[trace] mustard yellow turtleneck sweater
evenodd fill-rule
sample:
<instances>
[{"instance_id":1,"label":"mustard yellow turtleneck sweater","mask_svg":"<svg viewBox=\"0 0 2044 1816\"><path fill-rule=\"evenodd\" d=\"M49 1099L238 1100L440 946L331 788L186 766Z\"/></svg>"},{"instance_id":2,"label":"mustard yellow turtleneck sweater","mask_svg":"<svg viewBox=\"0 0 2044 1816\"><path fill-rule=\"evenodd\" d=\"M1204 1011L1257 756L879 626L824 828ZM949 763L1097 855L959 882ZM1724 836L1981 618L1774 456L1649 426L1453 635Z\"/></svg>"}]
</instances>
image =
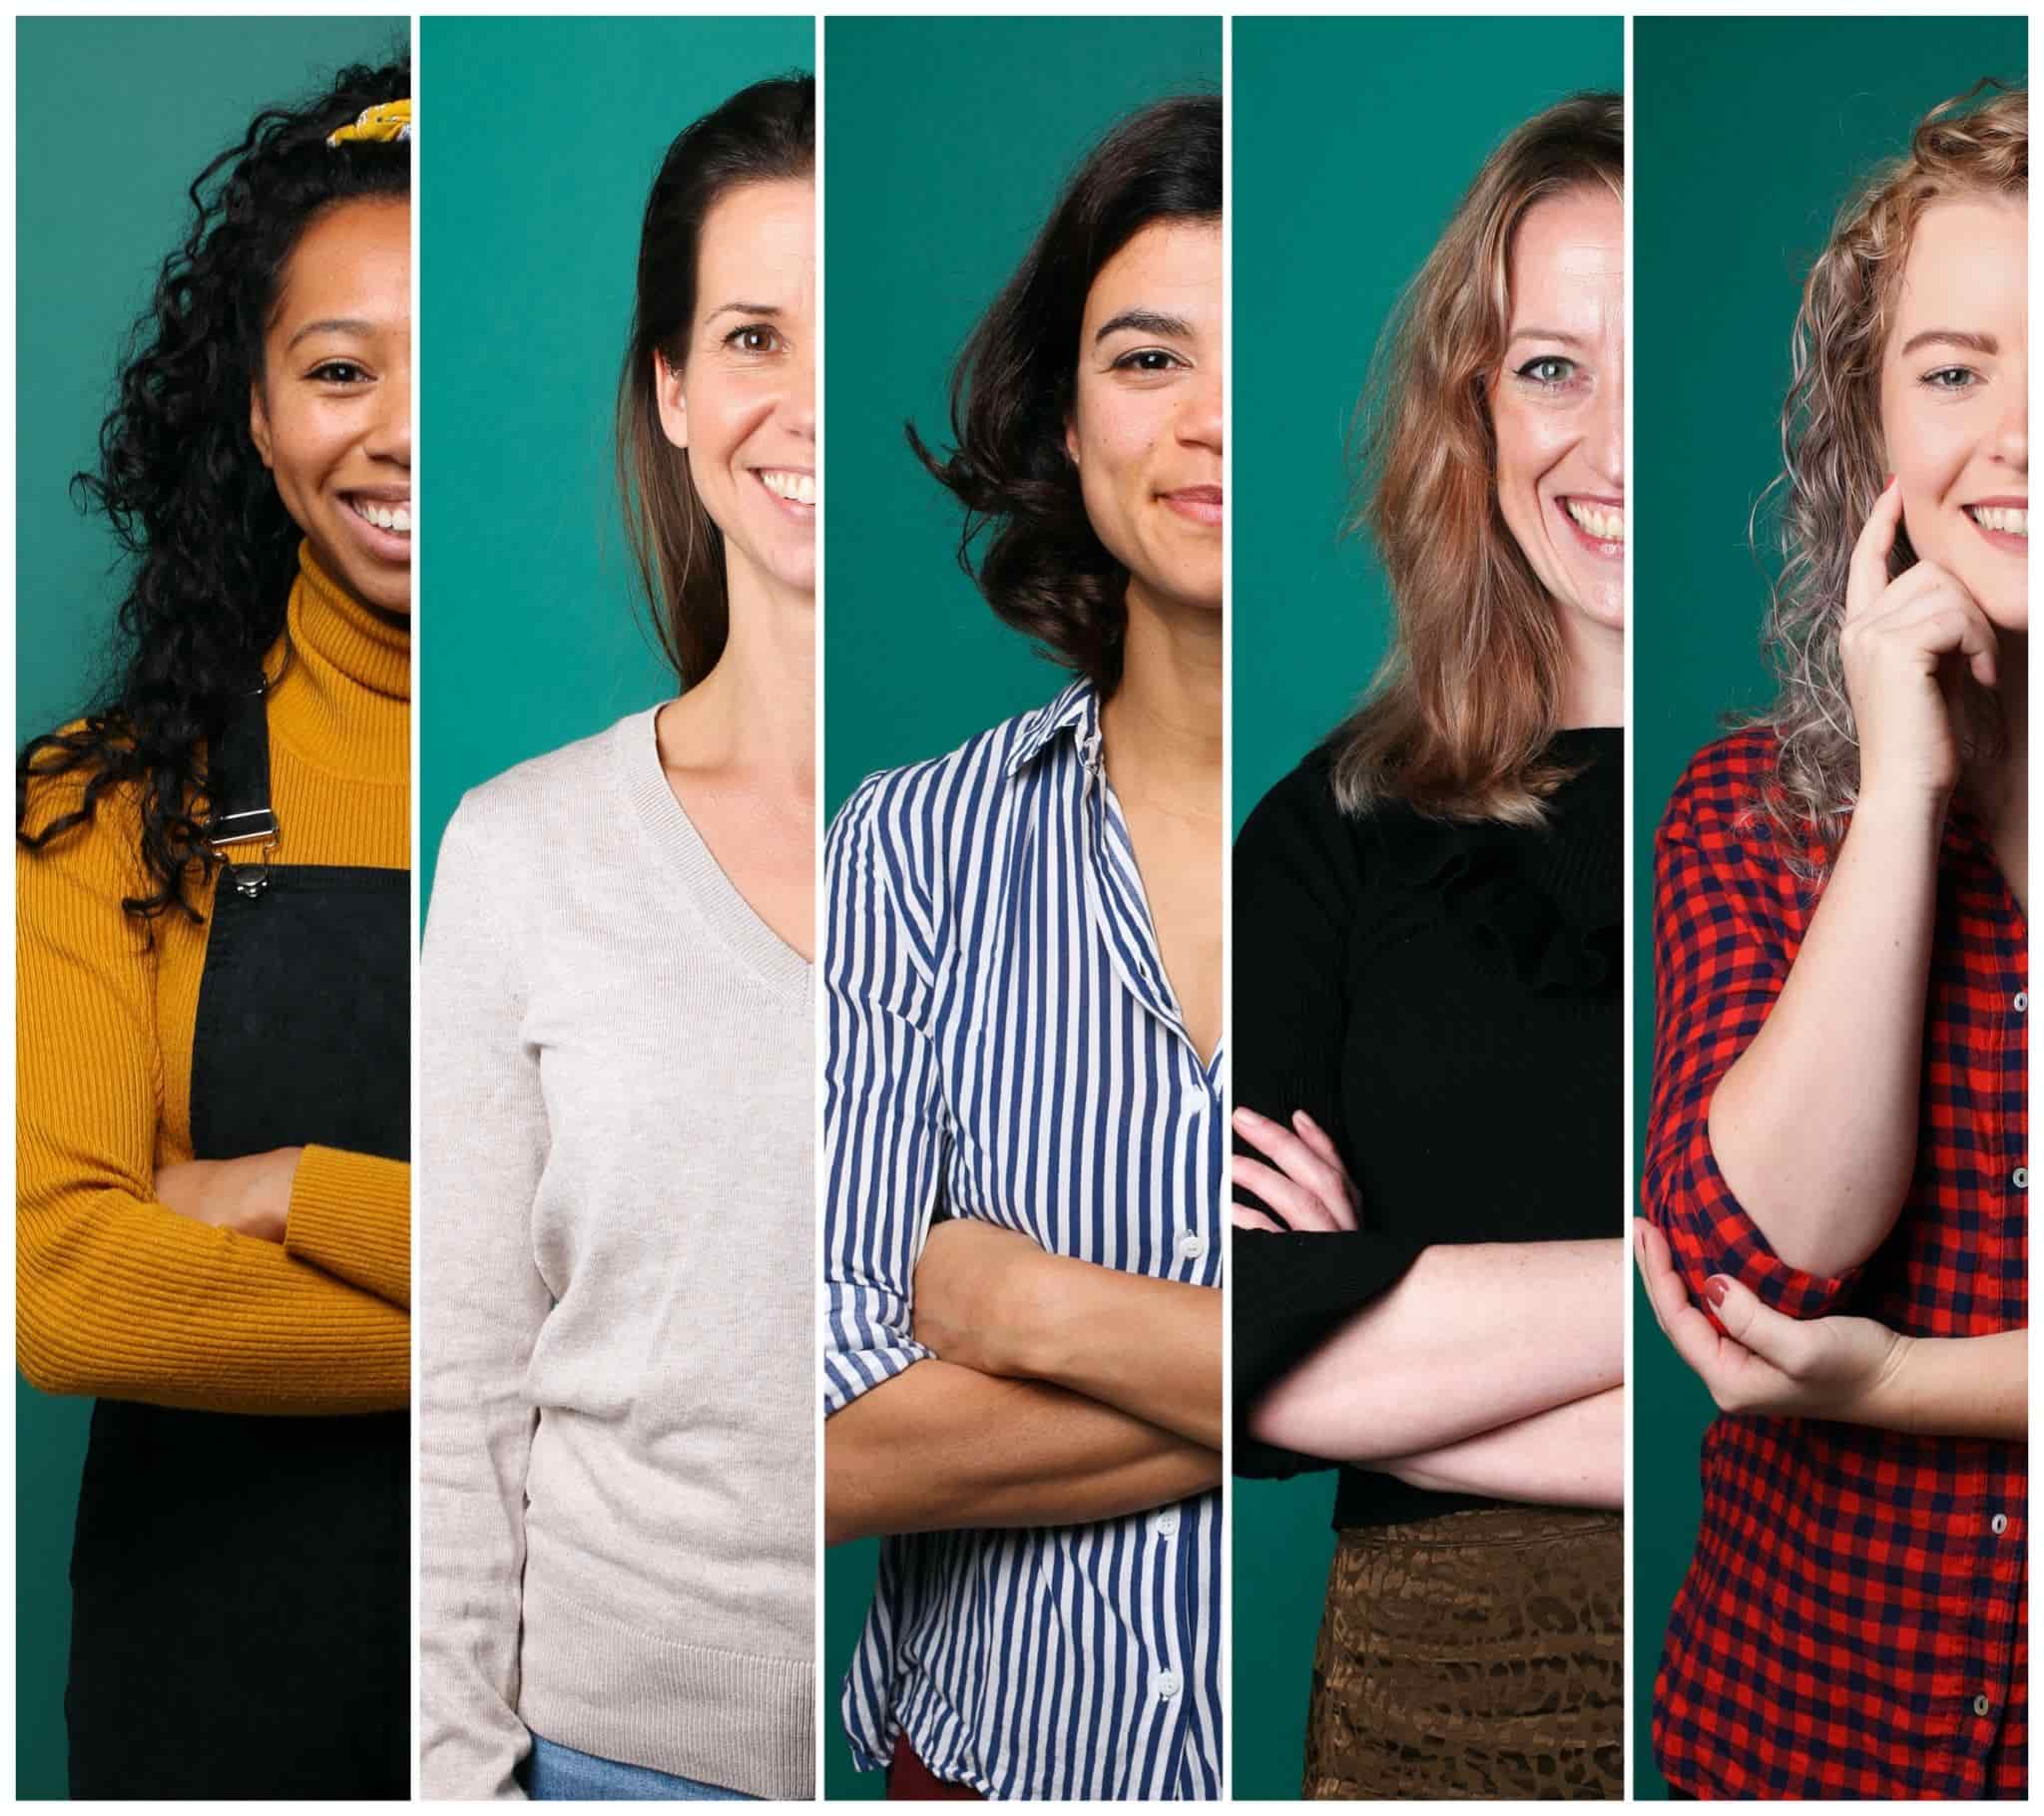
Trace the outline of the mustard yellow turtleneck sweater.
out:
<instances>
[{"instance_id":1,"label":"mustard yellow turtleneck sweater","mask_svg":"<svg viewBox=\"0 0 2044 1816\"><path fill-rule=\"evenodd\" d=\"M42 1390L220 1411L334 1414L401 1408L409 1403L409 1166L380 1157L308 1145L295 1172L283 1245L209 1226L171 1211L153 1196L157 1168L191 1158L190 1092L194 1028L210 925L171 911L147 923L123 911L122 897L143 892L135 795L108 794L94 819L38 853L18 852L18 1363ZM408 635L383 623L325 576L304 549L287 609L289 664L273 649L265 671L282 675L269 695L271 787L280 830L275 863L409 867L410 649ZM71 774L36 784L27 821L33 829L76 804L85 778ZM212 884L192 893L203 914L210 911Z\"/></svg>"}]
</instances>

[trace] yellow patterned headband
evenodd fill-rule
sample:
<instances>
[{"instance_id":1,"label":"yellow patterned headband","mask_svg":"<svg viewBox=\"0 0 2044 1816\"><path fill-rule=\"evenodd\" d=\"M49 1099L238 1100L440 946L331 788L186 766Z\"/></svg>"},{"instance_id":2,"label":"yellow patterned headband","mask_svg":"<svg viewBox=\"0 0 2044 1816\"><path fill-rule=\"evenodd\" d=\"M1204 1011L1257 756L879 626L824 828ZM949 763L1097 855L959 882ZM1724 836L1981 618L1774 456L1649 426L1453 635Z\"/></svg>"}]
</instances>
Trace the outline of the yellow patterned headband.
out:
<instances>
[{"instance_id":1,"label":"yellow patterned headband","mask_svg":"<svg viewBox=\"0 0 2044 1816\"><path fill-rule=\"evenodd\" d=\"M412 137L412 102L407 99L372 107L363 111L352 124L339 129L329 135L326 142L329 147L338 147L346 143L379 143L408 142Z\"/></svg>"}]
</instances>

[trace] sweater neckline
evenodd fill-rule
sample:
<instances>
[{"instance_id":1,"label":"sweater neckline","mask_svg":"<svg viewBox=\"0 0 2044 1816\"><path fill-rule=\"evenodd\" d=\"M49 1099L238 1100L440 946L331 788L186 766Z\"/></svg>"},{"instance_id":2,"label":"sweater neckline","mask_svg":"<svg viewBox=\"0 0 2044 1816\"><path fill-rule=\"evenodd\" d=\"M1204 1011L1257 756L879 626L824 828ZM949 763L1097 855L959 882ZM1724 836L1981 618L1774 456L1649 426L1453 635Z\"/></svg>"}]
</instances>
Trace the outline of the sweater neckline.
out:
<instances>
[{"instance_id":1,"label":"sweater neckline","mask_svg":"<svg viewBox=\"0 0 2044 1816\"><path fill-rule=\"evenodd\" d=\"M410 774L411 642L408 627L390 622L353 597L320 568L306 542L299 549L299 571L286 606L286 631L264 668L273 678L267 711L273 736L320 768L355 778L384 782L407 781Z\"/></svg>"},{"instance_id":2,"label":"sweater neckline","mask_svg":"<svg viewBox=\"0 0 2044 1816\"><path fill-rule=\"evenodd\" d=\"M740 959L765 982L780 992L806 997L814 967L763 920L717 860L670 785L660 756L657 738L657 715L664 701L621 720L612 735L618 780L664 862L677 873L700 912Z\"/></svg>"}]
</instances>

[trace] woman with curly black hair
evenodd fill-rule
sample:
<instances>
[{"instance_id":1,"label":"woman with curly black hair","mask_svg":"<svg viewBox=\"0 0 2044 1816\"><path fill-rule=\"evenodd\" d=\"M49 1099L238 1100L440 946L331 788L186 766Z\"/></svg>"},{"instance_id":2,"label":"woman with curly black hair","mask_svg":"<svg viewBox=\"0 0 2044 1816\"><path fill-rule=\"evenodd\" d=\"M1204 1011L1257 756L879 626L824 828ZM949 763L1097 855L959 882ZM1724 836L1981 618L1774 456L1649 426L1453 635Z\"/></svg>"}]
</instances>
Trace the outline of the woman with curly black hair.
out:
<instances>
[{"instance_id":1,"label":"woman with curly black hair","mask_svg":"<svg viewBox=\"0 0 2044 1816\"><path fill-rule=\"evenodd\" d=\"M192 226L164 264L101 433L99 466L76 482L133 560L119 617L120 661L95 709L29 742L18 759L18 1360L43 1391L96 1396L75 1541L68 1715L74 1797L400 1798L408 1793L409 1302L408 1040L411 361L409 66L349 68L303 107L266 109L191 186Z\"/></svg>"},{"instance_id":2,"label":"woman with curly black hair","mask_svg":"<svg viewBox=\"0 0 2044 1816\"><path fill-rule=\"evenodd\" d=\"M835 818L826 853L825 1522L830 1541L885 1535L877 1596L842 1696L844 1723L860 1768L888 1770L893 1797L1217 1798L1220 1794L1222 732L1222 106L1217 97L1166 99L1121 122L1088 157L966 348L954 379L950 454L910 444L964 510L960 558L997 614L1075 675L1056 697L935 759L868 778Z\"/></svg>"}]
</instances>

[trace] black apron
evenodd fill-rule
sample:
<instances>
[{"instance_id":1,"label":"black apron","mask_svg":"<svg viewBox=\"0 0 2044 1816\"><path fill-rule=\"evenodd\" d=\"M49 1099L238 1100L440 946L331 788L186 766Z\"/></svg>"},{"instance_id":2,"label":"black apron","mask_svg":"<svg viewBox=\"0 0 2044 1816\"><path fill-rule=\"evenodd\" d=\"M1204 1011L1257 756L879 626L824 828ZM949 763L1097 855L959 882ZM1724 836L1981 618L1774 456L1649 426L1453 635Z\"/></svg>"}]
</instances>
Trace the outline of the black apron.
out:
<instances>
[{"instance_id":1,"label":"black apron","mask_svg":"<svg viewBox=\"0 0 2044 1816\"><path fill-rule=\"evenodd\" d=\"M101 1399L95 1405L75 1532L70 1672L66 1700L73 1798L200 1799L401 1799L409 1797L410 1607L410 1426L407 1412L333 1418L227 1415ZM222 870L216 889L193 1044L191 1122L195 1158L218 1159L310 1142L409 1159L409 872L360 867L243 865ZM241 757L233 791L267 811L267 739L260 693L240 710L220 755Z\"/></svg>"}]
</instances>

